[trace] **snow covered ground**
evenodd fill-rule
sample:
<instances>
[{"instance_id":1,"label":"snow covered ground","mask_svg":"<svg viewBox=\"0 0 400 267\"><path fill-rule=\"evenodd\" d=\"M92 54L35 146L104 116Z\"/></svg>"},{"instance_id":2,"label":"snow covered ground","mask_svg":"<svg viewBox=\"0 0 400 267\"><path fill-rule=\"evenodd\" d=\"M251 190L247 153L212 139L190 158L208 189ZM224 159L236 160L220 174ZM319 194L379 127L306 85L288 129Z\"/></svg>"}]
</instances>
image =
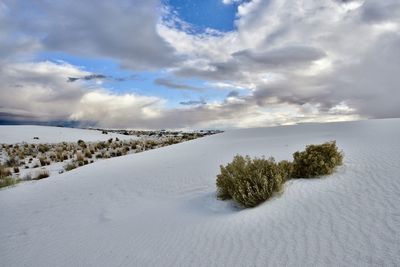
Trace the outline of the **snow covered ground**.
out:
<instances>
[{"instance_id":1,"label":"snow covered ground","mask_svg":"<svg viewBox=\"0 0 400 267\"><path fill-rule=\"evenodd\" d=\"M103 141L117 137L122 140L134 138L133 137L114 133L104 134L101 131L95 130L61 127L22 125L10 125L0 126L0 144L4 143L11 144L24 142L33 143L49 143L72 142L77 142L78 140L89 141ZM39 137L39 139L34 139L34 137Z\"/></svg>"},{"instance_id":2,"label":"snow covered ground","mask_svg":"<svg viewBox=\"0 0 400 267\"><path fill-rule=\"evenodd\" d=\"M224 133L146 152L98 162L49 179L24 183L0 190L0 266L400 266L400 119L390 119L326 124L315 124L229 131ZM255 156L275 156L276 160L290 159L293 152L304 149L307 144L337 140L337 144L345 153L344 164L333 175L319 179L293 180L286 183L283 194L253 209L239 210L232 203L215 200L215 177L219 170L219 165L231 161L235 154Z\"/></svg>"}]
</instances>

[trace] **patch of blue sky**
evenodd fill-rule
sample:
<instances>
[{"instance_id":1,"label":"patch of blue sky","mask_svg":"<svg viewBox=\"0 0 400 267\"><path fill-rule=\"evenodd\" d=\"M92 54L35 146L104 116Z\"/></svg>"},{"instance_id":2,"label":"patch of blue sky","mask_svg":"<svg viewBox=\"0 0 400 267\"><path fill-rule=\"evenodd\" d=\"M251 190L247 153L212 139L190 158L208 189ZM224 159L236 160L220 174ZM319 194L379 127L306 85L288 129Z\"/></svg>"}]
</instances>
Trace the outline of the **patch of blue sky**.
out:
<instances>
[{"instance_id":1,"label":"patch of blue sky","mask_svg":"<svg viewBox=\"0 0 400 267\"><path fill-rule=\"evenodd\" d=\"M180 19L192 25L197 32L204 32L208 28L210 28L222 32L235 31L235 21L238 5L240 3L225 4L220 0L164 0L165 4L167 5L175 11Z\"/></svg>"},{"instance_id":2,"label":"patch of blue sky","mask_svg":"<svg viewBox=\"0 0 400 267\"><path fill-rule=\"evenodd\" d=\"M212 88L203 81L198 79L172 80L179 84L183 84L194 87L203 88L203 90L187 90L175 88L169 88L155 83L156 78L165 78L165 74L161 71L135 72L120 68L117 62L109 59L91 58L86 58L74 56L66 53L56 52L47 52L41 53L36 57L36 61L65 62L81 69L92 73L106 76L107 78L101 80L101 87L117 94L127 94L131 93L146 96L158 97L166 100L165 105L172 108L181 106L180 102L195 100L203 100L207 102L222 101L224 100L228 92L224 90Z\"/></svg>"}]
</instances>

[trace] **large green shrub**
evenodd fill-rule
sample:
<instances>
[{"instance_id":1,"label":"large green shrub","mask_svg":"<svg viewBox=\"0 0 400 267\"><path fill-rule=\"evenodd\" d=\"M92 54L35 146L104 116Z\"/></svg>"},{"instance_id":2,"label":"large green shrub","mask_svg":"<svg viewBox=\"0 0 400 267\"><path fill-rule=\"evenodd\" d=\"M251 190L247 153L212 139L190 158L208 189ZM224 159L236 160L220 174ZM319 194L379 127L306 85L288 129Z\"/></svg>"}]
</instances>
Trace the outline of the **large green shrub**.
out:
<instances>
[{"instance_id":1,"label":"large green shrub","mask_svg":"<svg viewBox=\"0 0 400 267\"><path fill-rule=\"evenodd\" d=\"M306 147L305 151L299 152L295 152L293 155L294 160L293 163L293 169L292 178L311 178L331 174L337 166L341 165L343 160L343 156L342 152L338 151L335 140L331 142L327 142L319 145L310 145Z\"/></svg>"},{"instance_id":2,"label":"large green shrub","mask_svg":"<svg viewBox=\"0 0 400 267\"><path fill-rule=\"evenodd\" d=\"M220 166L221 172L217 177L218 196L222 199L232 199L243 207L253 207L270 198L274 192L280 191L285 179L284 175L279 166L272 158L268 159L260 158L251 159L249 156L243 157L238 155L226 166Z\"/></svg>"}]
</instances>

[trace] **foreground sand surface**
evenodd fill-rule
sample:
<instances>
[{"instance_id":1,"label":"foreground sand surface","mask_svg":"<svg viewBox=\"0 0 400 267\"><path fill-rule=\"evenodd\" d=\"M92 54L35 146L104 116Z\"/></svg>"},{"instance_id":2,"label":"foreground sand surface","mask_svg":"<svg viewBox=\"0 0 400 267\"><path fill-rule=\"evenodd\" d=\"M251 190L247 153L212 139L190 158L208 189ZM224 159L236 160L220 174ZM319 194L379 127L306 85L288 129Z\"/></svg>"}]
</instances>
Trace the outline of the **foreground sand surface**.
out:
<instances>
[{"instance_id":1,"label":"foreground sand surface","mask_svg":"<svg viewBox=\"0 0 400 267\"><path fill-rule=\"evenodd\" d=\"M395 266L400 264L400 119L390 119L324 124L314 124L228 131L224 133L142 153L106 160L60 175L55 178L23 183L0 191L0 266ZM320 143L334 139L345 154L344 163L333 175L319 179L295 180L286 183L284 193L253 209L240 210L230 203L215 199L215 177L219 171L219 165L229 162L235 154L255 156L274 156L277 160L290 159L293 152L304 149L307 144Z\"/></svg>"}]
</instances>

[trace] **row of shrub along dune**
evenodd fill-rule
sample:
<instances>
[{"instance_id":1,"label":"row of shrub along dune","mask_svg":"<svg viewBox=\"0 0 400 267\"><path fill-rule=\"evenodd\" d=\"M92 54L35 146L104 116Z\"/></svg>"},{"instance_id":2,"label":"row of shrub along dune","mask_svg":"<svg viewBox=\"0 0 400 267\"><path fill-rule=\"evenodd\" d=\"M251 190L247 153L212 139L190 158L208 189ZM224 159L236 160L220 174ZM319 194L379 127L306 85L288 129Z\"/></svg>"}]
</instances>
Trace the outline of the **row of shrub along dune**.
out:
<instances>
[{"instance_id":1,"label":"row of shrub along dune","mask_svg":"<svg viewBox=\"0 0 400 267\"><path fill-rule=\"evenodd\" d=\"M311 178L331 174L337 166L341 165L343 161L343 153L338 150L335 140L318 145L309 145L303 152L295 152L293 155L293 162L285 160L277 163L272 157L268 159L262 158L256 158L252 159L248 156L245 157L238 155L234 157L233 161L225 166L220 165L220 174L217 175L217 181L216 181L218 197L223 200L231 199L241 206L246 207L254 207L268 199L276 193L282 191L283 185L285 181L293 178Z\"/></svg>"}]
</instances>

